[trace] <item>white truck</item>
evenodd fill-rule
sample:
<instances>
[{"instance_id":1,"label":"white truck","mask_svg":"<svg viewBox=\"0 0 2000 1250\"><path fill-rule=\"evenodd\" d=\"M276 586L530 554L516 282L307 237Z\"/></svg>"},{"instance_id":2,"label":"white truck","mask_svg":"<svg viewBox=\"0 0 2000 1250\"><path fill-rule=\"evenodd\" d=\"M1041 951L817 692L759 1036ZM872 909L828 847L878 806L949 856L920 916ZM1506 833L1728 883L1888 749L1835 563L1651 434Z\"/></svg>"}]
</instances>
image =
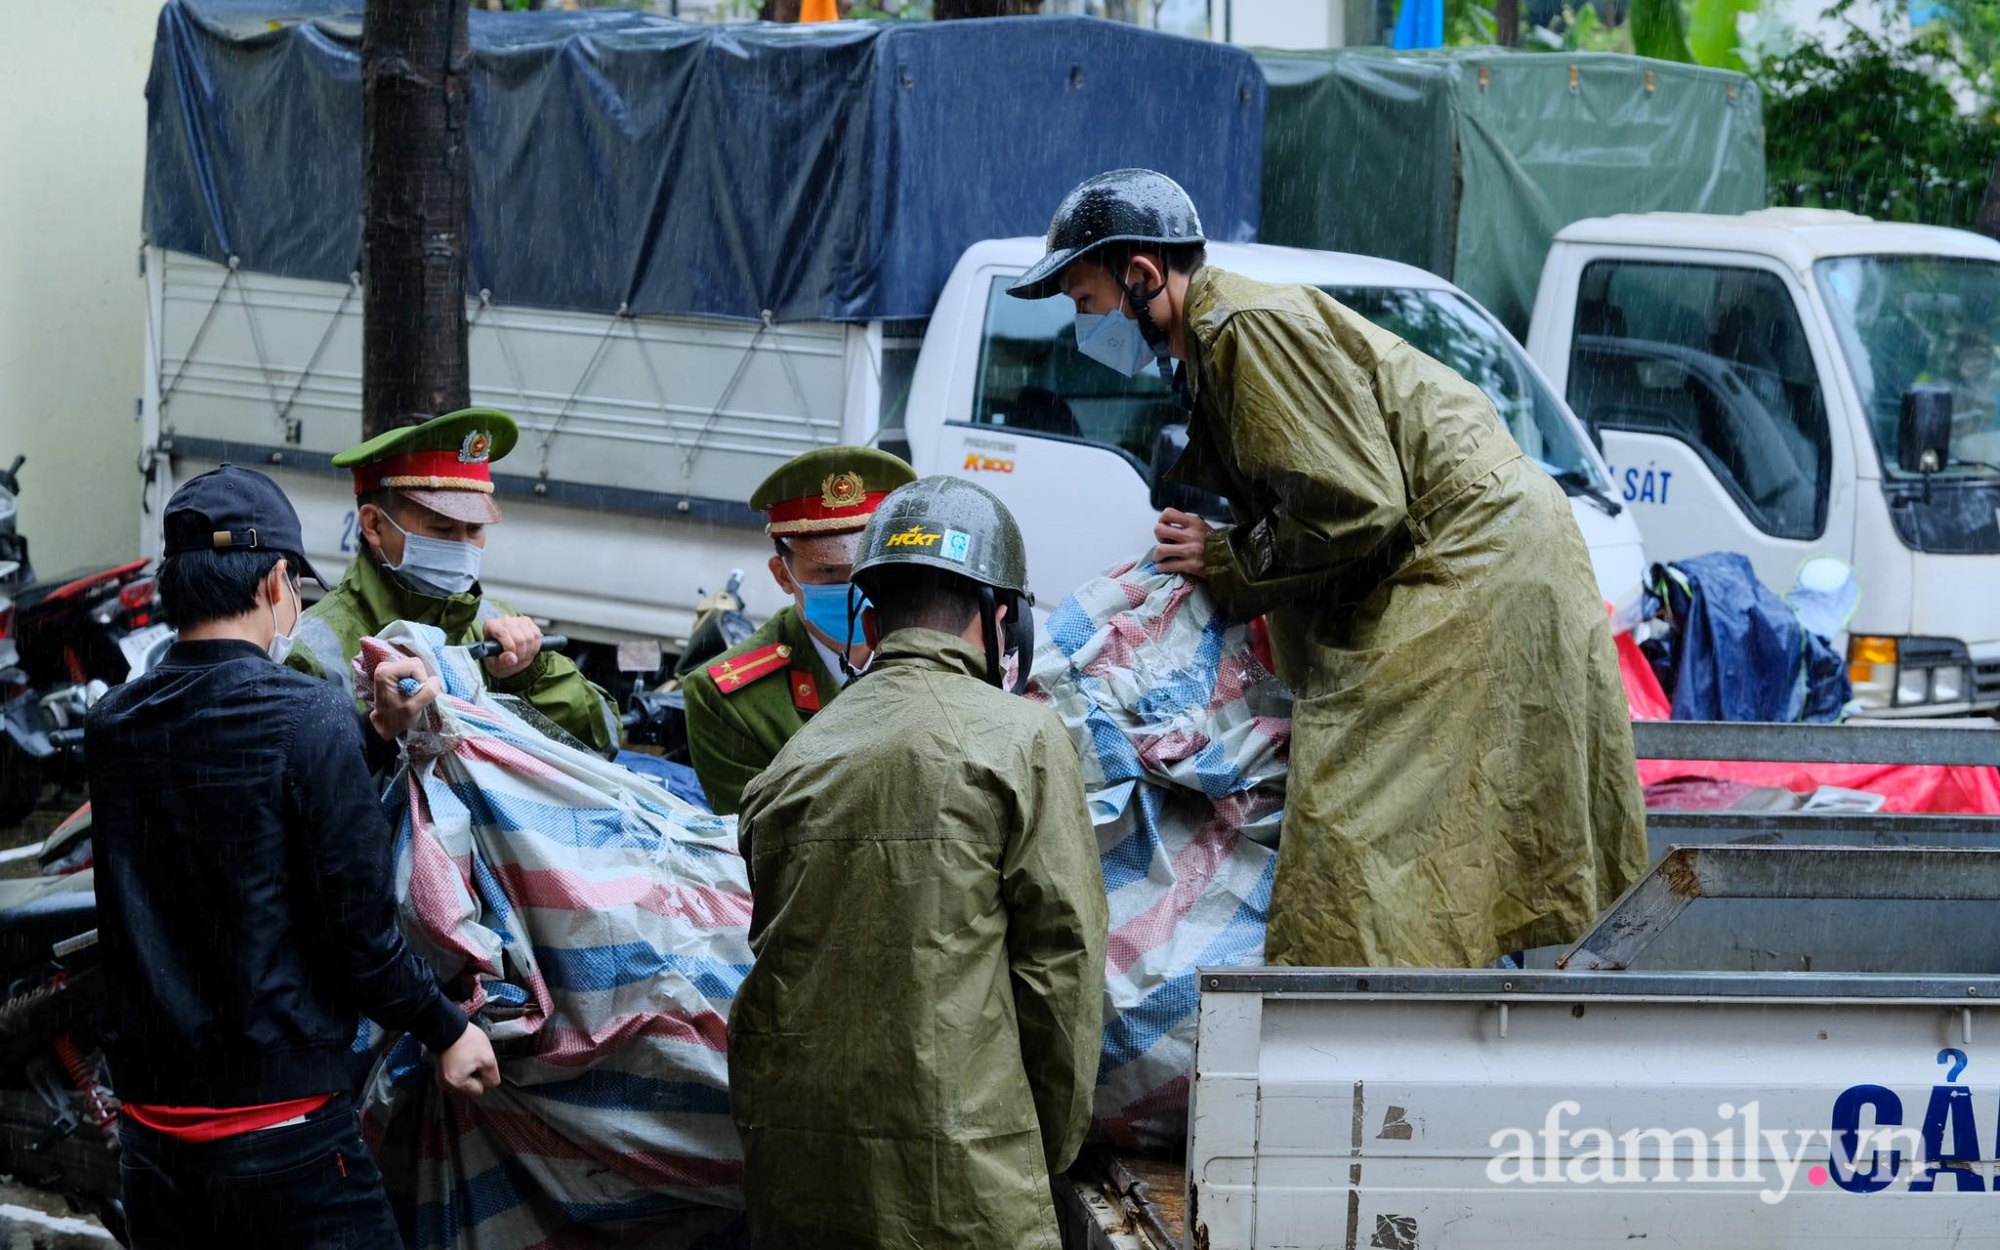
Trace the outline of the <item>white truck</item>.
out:
<instances>
[{"instance_id":1,"label":"white truck","mask_svg":"<svg viewBox=\"0 0 2000 1250\"><path fill-rule=\"evenodd\" d=\"M1733 216L1661 213L1592 218L1560 230L1546 260L1529 335L1530 352L1597 438L1654 560L1671 560L1712 551L1743 552L1767 584L1784 590L1806 558L1830 553L1854 566L1862 593L1845 642L1857 698L1868 716L1927 717L2000 710L2000 367L2000 242L1959 230L1883 223L1837 211L1774 209ZM1948 397L1950 439L1921 436Z\"/></svg>"},{"instance_id":2,"label":"white truck","mask_svg":"<svg viewBox=\"0 0 2000 1250\"><path fill-rule=\"evenodd\" d=\"M1069 1250L1257 1250L1302 1247L1438 1250L1632 1246L1759 1250L1806 1246L1953 1247L2000 1244L1992 1030L2000 1021L1993 959L1972 946L1930 949L1919 963L1953 970L1880 973L1711 970L1741 964L1716 916L1693 963L1652 964L1647 947L1683 912L1771 898L1822 911L1814 967L1846 968L1897 942L1895 908L1952 908L1987 933L2000 906L2000 856L1989 827L1980 846L1709 845L1674 848L1569 954L1566 970L1202 969L1186 1161L1089 1151L1058 1188Z\"/></svg>"},{"instance_id":3,"label":"white truck","mask_svg":"<svg viewBox=\"0 0 2000 1250\"><path fill-rule=\"evenodd\" d=\"M1016 301L1003 287L1042 253L1038 238L980 242L963 253L926 323L756 324L692 318L607 316L474 302L469 311L473 401L510 411L522 424L521 444L495 471L507 518L485 556L486 589L589 645L657 639L670 654L686 635L699 594L742 567L747 610L759 618L782 606L777 587L759 572L772 550L746 500L757 482L784 459L814 445L873 442L906 454L921 474L956 473L986 485L1010 504L1028 539L1032 584L1045 604L1151 544L1151 465L1161 429L1182 419L1166 388L1152 373L1130 380L1078 354L1068 300ZM271 471L300 508L312 559L324 570L341 569L357 550L351 484L329 458L360 438L360 301L356 287L275 277L152 247L145 254L150 325L140 453L150 468L146 550L157 549L156 515L177 483L226 459ZM1645 561L1632 515L1610 499L1611 478L1584 431L1516 342L1492 317L1444 280L1409 266L1359 256L1217 243L1212 262L1252 276L1317 284L1466 374L1490 394L1517 440L1569 490L1607 602L1635 604Z\"/></svg>"}]
</instances>

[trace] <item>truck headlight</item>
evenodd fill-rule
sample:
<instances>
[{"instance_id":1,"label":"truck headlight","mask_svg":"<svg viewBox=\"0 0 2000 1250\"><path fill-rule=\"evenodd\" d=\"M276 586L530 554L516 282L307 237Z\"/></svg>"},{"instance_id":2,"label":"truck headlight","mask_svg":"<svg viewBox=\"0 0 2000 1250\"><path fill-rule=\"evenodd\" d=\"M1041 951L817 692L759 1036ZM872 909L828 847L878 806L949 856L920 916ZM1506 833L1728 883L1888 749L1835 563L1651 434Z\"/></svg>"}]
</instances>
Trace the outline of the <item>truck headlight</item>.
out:
<instances>
[{"instance_id":1,"label":"truck headlight","mask_svg":"<svg viewBox=\"0 0 2000 1250\"><path fill-rule=\"evenodd\" d=\"M1896 684L1896 705L1909 706L1928 702L1931 688L1930 674L1932 670L1906 667L1899 671Z\"/></svg>"},{"instance_id":2,"label":"truck headlight","mask_svg":"<svg viewBox=\"0 0 2000 1250\"><path fill-rule=\"evenodd\" d=\"M1849 674L1856 700L1865 708L1888 708L1893 705L1898 681L1898 651L1896 639L1888 637L1856 635L1849 639Z\"/></svg>"},{"instance_id":3,"label":"truck headlight","mask_svg":"<svg viewBox=\"0 0 2000 1250\"><path fill-rule=\"evenodd\" d=\"M1936 668L1933 674L1931 698L1937 703L1948 704L1962 701L1967 697L1966 669L1961 665Z\"/></svg>"}]
</instances>

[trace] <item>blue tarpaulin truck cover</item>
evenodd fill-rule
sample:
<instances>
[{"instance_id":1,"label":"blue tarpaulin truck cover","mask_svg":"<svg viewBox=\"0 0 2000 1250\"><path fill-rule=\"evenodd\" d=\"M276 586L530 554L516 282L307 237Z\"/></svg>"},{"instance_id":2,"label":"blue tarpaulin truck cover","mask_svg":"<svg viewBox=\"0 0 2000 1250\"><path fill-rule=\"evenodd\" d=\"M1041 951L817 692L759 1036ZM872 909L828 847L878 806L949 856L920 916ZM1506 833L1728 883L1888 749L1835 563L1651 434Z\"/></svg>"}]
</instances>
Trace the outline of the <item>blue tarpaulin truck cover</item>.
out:
<instances>
[{"instance_id":1,"label":"blue tarpaulin truck cover","mask_svg":"<svg viewBox=\"0 0 2000 1250\"><path fill-rule=\"evenodd\" d=\"M1043 233L1059 199L1082 178L1109 168L1146 164L1182 180L1200 207L1211 239L1253 241L1259 218L1265 82L1249 53L1100 20L1056 17L930 22L700 25L626 11L471 14L469 294L486 289L497 302L583 310L789 320L925 318L962 250L980 239ZM151 73L144 220L149 243L262 272L341 282L360 267L364 207L360 0L169 0L160 17Z\"/></svg>"}]
</instances>

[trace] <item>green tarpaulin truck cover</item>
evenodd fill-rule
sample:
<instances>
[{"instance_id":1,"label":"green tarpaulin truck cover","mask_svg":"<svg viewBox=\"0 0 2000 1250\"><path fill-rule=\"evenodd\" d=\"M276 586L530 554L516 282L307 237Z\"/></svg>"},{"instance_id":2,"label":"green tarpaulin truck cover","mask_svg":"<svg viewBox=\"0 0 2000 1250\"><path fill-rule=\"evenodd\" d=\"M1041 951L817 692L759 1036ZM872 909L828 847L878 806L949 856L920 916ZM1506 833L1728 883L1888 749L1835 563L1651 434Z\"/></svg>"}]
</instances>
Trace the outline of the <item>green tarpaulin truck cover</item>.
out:
<instances>
[{"instance_id":1,"label":"green tarpaulin truck cover","mask_svg":"<svg viewBox=\"0 0 2000 1250\"><path fill-rule=\"evenodd\" d=\"M1558 230L1576 220L1616 213L1659 211L1738 213L1766 207L1761 100L1756 84L1741 74L1616 54L1532 53L1472 47L1405 54L1378 49L1256 53L1270 90L1265 126L1262 242L1368 254L1416 264L1455 282L1524 337L1549 243Z\"/></svg>"}]
</instances>

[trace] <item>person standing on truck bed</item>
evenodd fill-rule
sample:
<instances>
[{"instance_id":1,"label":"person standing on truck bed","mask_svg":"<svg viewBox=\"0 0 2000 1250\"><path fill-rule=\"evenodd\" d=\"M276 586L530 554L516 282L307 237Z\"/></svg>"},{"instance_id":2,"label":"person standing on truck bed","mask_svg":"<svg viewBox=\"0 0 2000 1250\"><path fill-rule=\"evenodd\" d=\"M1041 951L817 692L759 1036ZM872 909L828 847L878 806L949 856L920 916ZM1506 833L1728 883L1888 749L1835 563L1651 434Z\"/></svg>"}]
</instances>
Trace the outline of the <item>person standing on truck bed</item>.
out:
<instances>
[{"instance_id":1,"label":"person standing on truck bed","mask_svg":"<svg viewBox=\"0 0 2000 1250\"><path fill-rule=\"evenodd\" d=\"M1522 454L1477 386L1310 286L1260 283L1206 265L1200 220L1182 187L1160 173L1129 168L1092 177L1070 193L1054 215L1044 256L1009 292L1024 299L1065 295L1075 302L1079 350L1131 376L1155 365L1191 408L1188 449L1171 476L1228 498L1237 525L1213 528L1196 516L1169 509L1156 527L1158 568L1200 579L1238 620L1268 613L1277 672L1296 691L1288 795L1265 950L1272 964L1335 966L1480 966L1507 952L1572 940L1646 868L1643 807L1615 648L1587 550L1562 489Z\"/></svg>"},{"instance_id":2,"label":"person standing on truck bed","mask_svg":"<svg viewBox=\"0 0 2000 1250\"><path fill-rule=\"evenodd\" d=\"M338 586L307 610L286 662L304 673L338 681L353 695L352 663L362 640L398 619L438 627L455 646L490 640L503 644L503 653L484 662L492 691L524 699L547 720L599 754L614 754L620 741L620 716L605 692L587 680L567 657L541 649L542 634L535 622L482 593L478 580L487 527L502 520L489 469L515 446L519 432L513 418L495 409L469 408L438 417L418 426L392 430L334 457L334 466L352 470L357 498L356 528L362 545Z\"/></svg>"},{"instance_id":3,"label":"person standing on truck bed","mask_svg":"<svg viewBox=\"0 0 2000 1250\"><path fill-rule=\"evenodd\" d=\"M1050 709L1017 696L1034 653L1023 539L1003 503L963 479L931 477L901 488L885 499L863 537L853 577L870 601L862 622L875 662L839 700L804 726L744 793L739 830L754 897L749 939L756 959L734 1002L728 1027L731 1106L745 1149L744 1189L752 1242L759 1250L951 1247L955 1250L1059 1250L1049 1179L1071 1164L1088 1126L1101 1045L1108 907L1075 747ZM1020 665L1013 694L1000 689L1004 646Z\"/></svg>"},{"instance_id":4,"label":"person standing on truck bed","mask_svg":"<svg viewBox=\"0 0 2000 1250\"><path fill-rule=\"evenodd\" d=\"M119 1097L120 1184L133 1247L150 1250L203 1246L393 1246L401 1243L354 1101L369 1060L351 1049L361 1014L416 1038L435 1055L444 1084L473 1097L500 1083L492 1046L406 944L397 920L388 823L367 770L356 712L344 693L273 662L299 617L298 579L311 576L296 512L273 481L253 471L226 465L182 484L166 507L159 595L179 637L160 664L103 697L86 723L105 999L105 1049ZM378 668L371 732L391 739L411 728L440 689L434 677L406 699L396 680L424 673L413 659Z\"/></svg>"},{"instance_id":5,"label":"person standing on truck bed","mask_svg":"<svg viewBox=\"0 0 2000 1250\"><path fill-rule=\"evenodd\" d=\"M753 492L749 505L767 515L766 530L777 549L768 566L775 583L793 600L744 641L683 680L690 759L713 812L736 813L744 787L766 768L786 742L846 686L846 669L858 673L868 666L871 651L849 609L849 581L862 529L887 493L916 479L913 468L895 455L869 447L831 446L802 453L778 467Z\"/></svg>"}]
</instances>

